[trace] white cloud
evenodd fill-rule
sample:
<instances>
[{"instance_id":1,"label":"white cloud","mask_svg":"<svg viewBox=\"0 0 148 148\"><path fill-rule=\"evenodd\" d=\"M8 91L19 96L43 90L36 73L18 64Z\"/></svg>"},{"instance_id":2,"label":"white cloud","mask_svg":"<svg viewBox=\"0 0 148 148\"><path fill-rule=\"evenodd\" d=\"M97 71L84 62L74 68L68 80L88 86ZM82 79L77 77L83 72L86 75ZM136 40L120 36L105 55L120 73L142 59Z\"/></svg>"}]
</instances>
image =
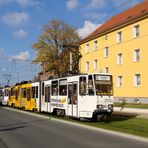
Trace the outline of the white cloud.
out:
<instances>
[{"instance_id":1,"label":"white cloud","mask_svg":"<svg viewBox=\"0 0 148 148\"><path fill-rule=\"evenodd\" d=\"M13 1L11 0L0 0L0 4L5 4L8 3Z\"/></svg>"},{"instance_id":2,"label":"white cloud","mask_svg":"<svg viewBox=\"0 0 148 148\"><path fill-rule=\"evenodd\" d=\"M84 14L84 17L89 18L92 20L99 20L99 21L104 19L107 15L107 13L92 13L88 12Z\"/></svg>"},{"instance_id":3,"label":"white cloud","mask_svg":"<svg viewBox=\"0 0 148 148\"><path fill-rule=\"evenodd\" d=\"M70 11L74 9L78 6L78 0L68 0L66 4L67 9Z\"/></svg>"},{"instance_id":4,"label":"white cloud","mask_svg":"<svg viewBox=\"0 0 148 148\"><path fill-rule=\"evenodd\" d=\"M4 72L7 70L4 68L1 70Z\"/></svg>"},{"instance_id":5,"label":"white cloud","mask_svg":"<svg viewBox=\"0 0 148 148\"><path fill-rule=\"evenodd\" d=\"M18 26L23 25L29 20L30 16L29 14L24 12L20 13L19 12L15 12L13 13L8 13L2 16L1 18L3 23L4 23L11 26Z\"/></svg>"},{"instance_id":6,"label":"white cloud","mask_svg":"<svg viewBox=\"0 0 148 148\"><path fill-rule=\"evenodd\" d=\"M90 4L86 6L88 7L86 8L101 8L106 6L105 0L91 0Z\"/></svg>"},{"instance_id":7,"label":"white cloud","mask_svg":"<svg viewBox=\"0 0 148 148\"><path fill-rule=\"evenodd\" d=\"M20 30L16 32L15 31L13 35L18 38L24 38L28 36L28 32L27 32L23 30Z\"/></svg>"},{"instance_id":8,"label":"white cloud","mask_svg":"<svg viewBox=\"0 0 148 148\"><path fill-rule=\"evenodd\" d=\"M17 2L16 3L22 6L33 6L31 5L35 6L43 4L44 3L39 0L13 0Z\"/></svg>"},{"instance_id":9,"label":"white cloud","mask_svg":"<svg viewBox=\"0 0 148 148\"><path fill-rule=\"evenodd\" d=\"M13 56L12 57L16 59L23 60L27 60L28 59L30 55L28 51L24 52L20 52L20 54Z\"/></svg>"},{"instance_id":10,"label":"white cloud","mask_svg":"<svg viewBox=\"0 0 148 148\"><path fill-rule=\"evenodd\" d=\"M123 9L123 7L127 9L130 7L131 7L138 4L139 2L139 0L132 0L128 1L118 0L113 0L114 3L116 7L122 7Z\"/></svg>"},{"instance_id":11,"label":"white cloud","mask_svg":"<svg viewBox=\"0 0 148 148\"><path fill-rule=\"evenodd\" d=\"M32 1L30 0L15 0L17 4L21 5L22 6L27 6L31 5Z\"/></svg>"},{"instance_id":12,"label":"white cloud","mask_svg":"<svg viewBox=\"0 0 148 148\"><path fill-rule=\"evenodd\" d=\"M34 5L38 5L42 3L40 0L0 0L0 4L6 4L11 3L15 3L21 6L26 6L24 7Z\"/></svg>"},{"instance_id":13,"label":"white cloud","mask_svg":"<svg viewBox=\"0 0 148 148\"><path fill-rule=\"evenodd\" d=\"M86 37L91 33L97 29L101 24L99 24L93 23L89 21L85 21L84 24L85 25L81 28L80 28L77 30L81 38L85 38Z\"/></svg>"},{"instance_id":14,"label":"white cloud","mask_svg":"<svg viewBox=\"0 0 148 148\"><path fill-rule=\"evenodd\" d=\"M4 49L2 48L0 48L0 53L4 51Z\"/></svg>"}]
</instances>

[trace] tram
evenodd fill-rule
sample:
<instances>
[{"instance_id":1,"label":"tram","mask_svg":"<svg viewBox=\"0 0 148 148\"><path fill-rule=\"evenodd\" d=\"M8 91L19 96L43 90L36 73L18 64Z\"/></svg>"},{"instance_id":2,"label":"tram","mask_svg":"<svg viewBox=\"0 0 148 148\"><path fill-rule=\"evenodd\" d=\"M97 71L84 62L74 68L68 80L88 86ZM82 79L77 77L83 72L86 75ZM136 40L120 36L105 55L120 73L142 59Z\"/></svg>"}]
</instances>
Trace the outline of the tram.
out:
<instances>
[{"instance_id":1,"label":"tram","mask_svg":"<svg viewBox=\"0 0 148 148\"><path fill-rule=\"evenodd\" d=\"M113 86L112 75L108 74L104 74L100 73L101 74L84 74L72 76L61 78L44 81L41 82L41 111L53 113L57 115L64 115L79 118L92 118L96 120L100 120L105 116L110 116L113 111Z\"/></svg>"},{"instance_id":2,"label":"tram","mask_svg":"<svg viewBox=\"0 0 148 148\"><path fill-rule=\"evenodd\" d=\"M8 105L14 107L21 108L27 110L43 112L51 113L57 115L68 116L76 118L92 118L95 120L100 121L103 117L112 115L113 109L113 104L114 100L113 95L113 79L111 74L95 73L97 74L86 74L72 75L65 77L57 78L39 82L30 82L24 81L19 84L10 87L4 90L5 94L4 99L7 95L8 99Z\"/></svg>"}]
</instances>

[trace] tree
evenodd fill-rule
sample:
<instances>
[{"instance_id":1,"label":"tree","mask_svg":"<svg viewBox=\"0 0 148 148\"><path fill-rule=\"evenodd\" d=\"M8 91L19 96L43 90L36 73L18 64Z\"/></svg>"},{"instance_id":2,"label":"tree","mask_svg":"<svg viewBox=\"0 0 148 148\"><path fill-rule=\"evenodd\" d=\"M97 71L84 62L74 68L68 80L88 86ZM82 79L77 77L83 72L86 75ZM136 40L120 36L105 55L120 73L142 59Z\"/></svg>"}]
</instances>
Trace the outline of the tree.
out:
<instances>
[{"instance_id":1,"label":"tree","mask_svg":"<svg viewBox=\"0 0 148 148\"><path fill-rule=\"evenodd\" d=\"M41 62L42 66L43 72L52 71L50 72L54 74L54 76L60 76L68 74L70 71L70 53L72 53L72 72L77 72L78 70L78 63L80 56L79 50L79 46L75 43L78 43L80 39L76 31L76 29L68 25L62 21L60 20L53 20L50 22L44 27L44 31L43 32L36 43L34 43L33 48L36 50L37 54L36 58L34 59L34 63L38 63Z\"/></svg>"}]
</instances>

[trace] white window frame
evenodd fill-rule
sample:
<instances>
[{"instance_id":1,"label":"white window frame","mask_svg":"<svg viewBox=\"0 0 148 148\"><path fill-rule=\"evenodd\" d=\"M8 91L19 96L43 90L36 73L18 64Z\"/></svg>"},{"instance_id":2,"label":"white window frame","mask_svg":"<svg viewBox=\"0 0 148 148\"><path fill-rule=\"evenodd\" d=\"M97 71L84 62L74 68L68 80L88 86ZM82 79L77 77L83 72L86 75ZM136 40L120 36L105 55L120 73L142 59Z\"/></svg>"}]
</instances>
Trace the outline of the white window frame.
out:
<instances>
[{"instance_id":1,"label":"white window frame","mask_svg":"<svg viewBox=\"0 0 148 148\"><path fill-rule=\"evenodd\" d=\"M109 47L107 45L104 50L104 57L108 57L109 55Z\"/></svg>"},{"instance_id":2,"label":"white window frame","mask_svg":"<svg viewBox=\"0 0 148 148\"><path fill-rule=\"evenodd\" d=\"M123 63L123 54L122 53L118 53L117 56L117 65L122 65Z\"/></svg>"},{"instance_id":3,"label":"white window frame","mask_svg":"<svg viewBox=\"0 0 148 148\"><path fill-rule=\"evenodd\" d=\"M105 67L105 73L109 73L109 67Z\"/></svg>"},{"instance_id":4,"label":"white window frame","mask_svg":"<svg viewBox=\"0 0 148 148\"><path fill-rule=\"evenodd\" d=\"M119 75L121 76L117 76L117 87L123 87L123 76Z\"/></svg>"},{"instance_id":5,"label":"white window frame","mask_svg":"<svg viewBox=\"0 0 148 148\"><path fill-rule=\"evenodd\" d=\"M140 49L135 49L134 52L134 62L139 62L140 60L140 56L141 58L140 53Z\"/></svg>"},{"instance_id":6,"label":"white window frame","mask_svg":"<svg viewBox=\"0 0 148 148\"><path fill-rule=\"evenodd\" d=\"M94 42L94 50L95 52L98 48L98 41L96 39Z\"/></svg>"},{"instance_id":7,"label":"white window frame","mask_svg":"<svg viewBox=\"0 0 148 148\"><path fill-rule=\"evenodd\" d=\"M135 37L139 37L140 35L140 25L135 25L133 29L133 36Z\"/></svg>"},{"instance_id":8,"label":"white window frame","mask_svg":"<svg viewBox=\"0 0 148 148\"><path fill-rule=\"evenodd\" d=\"M141 75L142 74L138 73L134 75L134 85L137 86L141 86Z\"/></svg>"},{"instance_id":9,"label":"white window frame","mask_svg":"<svg viewBox=\"0 0 148 148\"><path fill-rule=\"evenodd\" d=\"M90 48L88 43L87 45L86 43L85 52L85 53L89 53L89 48Z\"/></svg>"},{"instance_id":10,"label":"white window frame","mask_svg":"<svg viewBox=\"0 0 148 148\"><path fill-rule=\"evenodd\" d=\"M117 43L121 43L122 41L122 31L118 31L120 32L117 32Z\"/></svg>"},{"instance_id":11,"label":"white window frame","mask_svg":"<svg viewBox=\"0 0 148 148\"><path fill-rule=\"evenodd\" d=\"M86 71L88 71L90 67L89 62L90 61L87 61L85 67Z\"/></svg>"},{"instance_id":12,"label":"white window frame","mask_svg":"<svg viewBox=\"0 0 148 148\"><path fill-rule=\"evenodd\" d=\"M98 65L98 60L96 58L94 61L94 67L92 68L97 69Z\"/></svg>"}]
</instances>

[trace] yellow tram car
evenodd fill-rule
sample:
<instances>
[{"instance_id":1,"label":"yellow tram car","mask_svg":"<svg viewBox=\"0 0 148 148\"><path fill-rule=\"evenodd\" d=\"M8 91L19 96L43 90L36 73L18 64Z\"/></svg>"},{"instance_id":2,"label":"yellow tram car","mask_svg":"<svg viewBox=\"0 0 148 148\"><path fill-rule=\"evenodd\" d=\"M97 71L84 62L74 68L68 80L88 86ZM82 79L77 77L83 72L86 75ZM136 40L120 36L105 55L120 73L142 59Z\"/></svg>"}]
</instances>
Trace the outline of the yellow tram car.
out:
<instances>
[{"instance_id":1,"label":"yellow tram car","mask_svg":"<svg viewBox=\"0 0 148 148\"><path fill-rule=\"evenodd\" d=\"M33 111L37 111L39 110L38 101L38 86L33 85L37 83L25 82L21 84L21 108L27 110ZM39 85L39 81L37 84Z\"/></svg>"},{"instance_id":2,"label":"yellow tram car","mask_svg":"<svg viewBox=\"0 0 148 148\"><path fill-rule=\"evenodd\" d=\"M20 84L17 84L15 85L11 87L10 86L9 92L10 90L9 95L8 107L9 106L11 106L20 108L20 103L21 99L20 90L21 87Z\"/></svg>"}]
</instances>

